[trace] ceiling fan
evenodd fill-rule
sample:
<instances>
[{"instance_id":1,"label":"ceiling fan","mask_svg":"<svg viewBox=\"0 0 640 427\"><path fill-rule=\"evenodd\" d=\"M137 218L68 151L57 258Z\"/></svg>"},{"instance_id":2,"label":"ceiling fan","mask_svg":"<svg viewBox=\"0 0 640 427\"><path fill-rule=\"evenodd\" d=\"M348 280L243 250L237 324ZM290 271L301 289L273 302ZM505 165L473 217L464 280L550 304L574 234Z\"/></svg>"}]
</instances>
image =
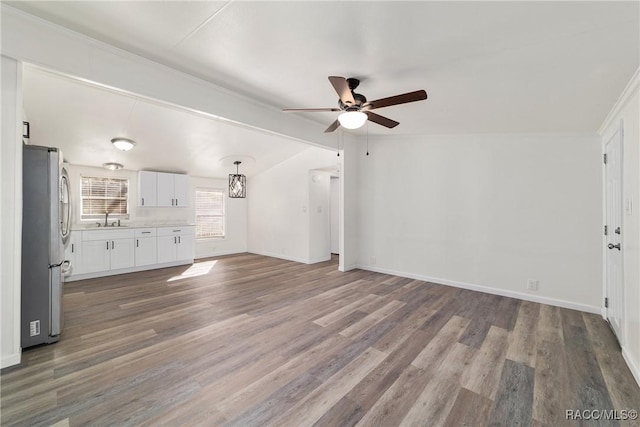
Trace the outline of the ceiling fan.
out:
<instances>
[{"instance_id":1,"label":"ceiling fan","mask_svg":"<svg viewBox=\"0 0 640 427\"><path fill-rule=\"evenodd\" d=\"M339 95L338 108L283 109L282 112L335 112L340 111L344 112L325 130L325 133L333 132L341 125L346 128L351 129L355 129L361 127L368 120L388 128L393 128L399 124L398 122L370 111L375 109L423 100L427 99L427 94L425 90L421 90L371 101L367 101L366 97L360 94L354 92L360 82L357 78L346 78L338 76L329 76L328 79L338 94Z\"/></svg>"}]
</instances>

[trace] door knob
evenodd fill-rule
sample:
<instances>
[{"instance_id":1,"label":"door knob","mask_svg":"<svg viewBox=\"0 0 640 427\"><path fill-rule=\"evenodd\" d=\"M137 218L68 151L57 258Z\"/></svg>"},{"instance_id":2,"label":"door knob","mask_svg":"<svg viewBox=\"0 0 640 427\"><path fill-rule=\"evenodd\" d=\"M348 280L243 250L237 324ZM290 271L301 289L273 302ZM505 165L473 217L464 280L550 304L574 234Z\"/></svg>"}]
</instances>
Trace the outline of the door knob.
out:
<instances>
[{"instance_id":1,"label":"door knob","mask_svg":"<svg viewBox=\"0 0 640 427\"><path fill-rule=\"evenodd\" d=\"M609 243L608 246L609 249L613 249L616 248L620 251L621 250L621 246L620 243L619 243L615 245L611 243Z\"/></svg>"}]
</instances>

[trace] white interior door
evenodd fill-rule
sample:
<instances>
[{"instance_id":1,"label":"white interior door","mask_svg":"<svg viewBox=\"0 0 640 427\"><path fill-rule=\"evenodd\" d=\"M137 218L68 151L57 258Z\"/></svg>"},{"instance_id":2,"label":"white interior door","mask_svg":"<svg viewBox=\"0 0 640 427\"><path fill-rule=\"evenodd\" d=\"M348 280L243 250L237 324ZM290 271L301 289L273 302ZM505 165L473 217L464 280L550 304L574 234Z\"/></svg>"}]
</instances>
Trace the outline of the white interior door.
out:
<instances>
[{"instance_id":1,"label":"white interior door","mask_svg":"<svg viewBox=\"0 0 640 427\"><path fill-rule=\"evenodd\" d=\"M622 126L605 144L605 216L606 234L605 239L606 263L606 316L619 340L622 340L622 319L624 298L623 294L622 243L622 158Z\"/></svg>"}]
</instances>

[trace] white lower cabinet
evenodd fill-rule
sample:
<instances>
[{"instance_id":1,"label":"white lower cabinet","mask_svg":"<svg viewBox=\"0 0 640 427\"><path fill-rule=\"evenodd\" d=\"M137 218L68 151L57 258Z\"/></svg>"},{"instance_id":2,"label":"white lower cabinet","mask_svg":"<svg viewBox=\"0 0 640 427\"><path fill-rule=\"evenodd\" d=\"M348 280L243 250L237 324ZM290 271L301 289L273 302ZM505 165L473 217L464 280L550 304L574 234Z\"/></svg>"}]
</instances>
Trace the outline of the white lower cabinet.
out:
<instances>
[{"instance_id":1,"label":"white lower cabinet","mask_svg":"<svg viewBox=\"0 0 640 427\"><path fill-rule=\"evenodd\" d=\"M144 229L135 229L135 266L144 266L158 264L156 228L146 228Z\"/></svg>"},{"instance_id":2,"label":"white lower cabinet","mask_svg":"<svg viewBox=\"0 0 640 427\"><path fill-rule=\"evenodd\" d=\"M170 262L188 260L193 260L195 250L194 229L193 225L185 227L162 227L157 229L158 263Z\"/></svg>"},{"instance_id":3,"label":"white lower cabinet","mask_svg":"<svg viewBox=\"0 0 640 427\"><path fill-rule=\"evenodd\" d=\"M71 233L65 247L65 260L68 260L70 264L68 275L78 274L82 273L81 267L82 261L80 253L81 245L81 232L76 231Z\"/></svg>"},{"instance_id":4,"label":"white lower cabinet","mask_svg":"<svg viewBox=\"0 0 640 427\"><path fill-rule=\"evenodd\" d=\"M135 265L134 258L134 239L116 239L111 241L110 254L110 269L112 270L132 267Z\"/></svg>"},{"instance_id":5,"label":"white lower cabinet","mask_svg":"<svg viewBox=\"0 0 640 427\"><path fill-rule=\"evenodd\" d=\"M136 267L144 267L139 270L153 268L154 264L161 267L168 263L184 263L193 262L195 249L194 226L183 226L181 227L139 228L117 228L77 231L71 235L70 240L65 249L65 259L71 260L71 281L75 275L79 278L94 277L99 277L101 272L107 274L118 274L113 270L121 270L136 271Z\"/></svg>"},{"instance_id":6,"label":"white lower cabinet","mask_svg":"<svg viewBox=\"0 0 640 427\"><path fill-rule=\"evenodd\" d=\"M110 269L110 261L108 247L109 242L105 240L97 240L93 241L82 241L82 271L85 273L91 273L101 271L105 271Z\"/></svg>"},{"instance_id":7,"label":"white lower cabinet","mask_svg":"<svg viewBox=\"0 0 640 427\"><path fill-rule=\"evenodd\" d=\"M134 235L133 230L126 230L118 229L116 230L94 230L82 232L82 249L81 253L82 263L82 273L88 273L134 267Z\"/></svg>"}]
</instances>

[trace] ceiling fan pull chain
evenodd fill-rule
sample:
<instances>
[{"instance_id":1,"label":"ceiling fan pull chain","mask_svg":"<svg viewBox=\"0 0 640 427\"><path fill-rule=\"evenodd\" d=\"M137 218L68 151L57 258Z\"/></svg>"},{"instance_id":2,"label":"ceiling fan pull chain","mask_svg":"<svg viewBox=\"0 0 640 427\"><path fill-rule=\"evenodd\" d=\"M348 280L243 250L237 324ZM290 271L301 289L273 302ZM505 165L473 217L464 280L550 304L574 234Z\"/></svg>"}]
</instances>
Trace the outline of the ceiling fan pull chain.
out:
<instances>
[{"instance_id":1,"label":"ceiling fan pull chain","mask_svg":"<svg viewBox=\"0 0 640 427\"><path fill-rule=\"evenodd\" d=\"M369 156L369 124L367 120L366 129L366 135L367 139L366 141L367 147L366 156Z\"/></svg>"}]
</instances>

